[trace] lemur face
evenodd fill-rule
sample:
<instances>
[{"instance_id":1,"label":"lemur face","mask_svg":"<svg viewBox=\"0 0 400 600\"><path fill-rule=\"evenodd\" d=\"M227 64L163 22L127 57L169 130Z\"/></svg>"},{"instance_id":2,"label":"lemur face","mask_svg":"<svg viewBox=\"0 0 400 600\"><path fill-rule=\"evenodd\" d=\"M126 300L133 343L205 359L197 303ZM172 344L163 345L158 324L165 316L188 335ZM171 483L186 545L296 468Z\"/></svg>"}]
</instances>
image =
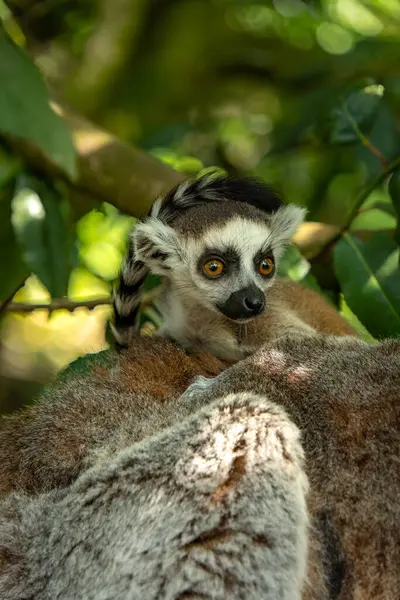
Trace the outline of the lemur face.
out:
<instances>
[{"instance_id":1,"label":"lemur face","mask_svg":"<svg viewBox=\"0 0 400 600\"><path fill-rule=\"evenodd\" d=\"M217 310L230 319L236 321L245 321L261 314L266 308L266 290L272 285L275 273L276 256L271 243L271 230L266 223L252 221L237 217L206 231L200 239L188 241L187 246L188 265L192 281L197 289L197 293L210 308Z\"/></svg>"},{"instance_id":2,"label":"lemur face","mask_svg":"<svg viewBox=\"0 0 400 600\"><path fill-rule=\"evenodd\" d=\"M155 221L149 221L145 224L138 226L135 236L135 250L139 259L145 261L153 273L165 276L171 283L170 298L182 303L187 298L223 315L231 320L243 322L256 317L268 309L268 290L273 284L278 261L298 223L297 214L298 208L292 205L288 205L279 210L268 220L253 220L234 215L224 223L219 222L207 228L199 235L191 235L178 232L172 228Z\"/></svg>"}]
</instances>

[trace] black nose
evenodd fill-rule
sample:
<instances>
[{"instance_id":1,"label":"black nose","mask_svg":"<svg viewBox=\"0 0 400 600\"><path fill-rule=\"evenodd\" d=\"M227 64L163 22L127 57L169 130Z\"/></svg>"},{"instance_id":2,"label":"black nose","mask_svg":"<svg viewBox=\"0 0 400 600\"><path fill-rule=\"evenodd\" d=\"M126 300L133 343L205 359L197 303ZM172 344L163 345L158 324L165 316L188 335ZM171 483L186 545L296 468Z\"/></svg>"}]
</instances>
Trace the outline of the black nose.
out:
<instances>
[{"instance_id":1,"label":"black nose","mask_svg":"<svg viewBox=\"0 0 400 600\"><path fill-rule=\"evenodd\" d=\"M264 292L255 286L250 286L248 287L233 293L224 304L218 307L224 315L234 320L247 319L254 317L261 313L265 307L265 299Z\"/></svg>"},{"instance_id":2,"label":"black nose","mask_svg":"<svg viewBox=\"0 0 400 600\"><path fill-rule=\"evenodd\" d=\"M253 294L249 295L244 298L244 303L245 305L248 310L257 314L261 311L264 306L264 296Z\"/></svg>"}]
</instances>

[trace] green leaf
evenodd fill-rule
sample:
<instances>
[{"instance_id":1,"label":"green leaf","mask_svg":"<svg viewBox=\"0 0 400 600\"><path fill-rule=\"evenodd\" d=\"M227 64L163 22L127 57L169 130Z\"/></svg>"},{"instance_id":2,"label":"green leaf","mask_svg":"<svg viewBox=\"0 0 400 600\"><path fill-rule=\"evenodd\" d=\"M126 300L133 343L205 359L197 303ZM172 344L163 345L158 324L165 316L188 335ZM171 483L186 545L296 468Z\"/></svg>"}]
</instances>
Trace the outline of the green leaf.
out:
<instances>
[{"instance_id":1,"label":"green leaf","mask_svg":"<svg viewBox=\"0 0 400 600\"><path fill-rule=\"evenodd\" d=\"M116 246L106 241L101 241L80 247L79 254L80 262L94 274L106 280L111 281L117 277L122 261L122 255Z\"/></svg>"},{"instance_id":2,"label":"green leaf","mask_svg":"<svg viewBox=\"0 0 400 600\"><path fill-rule=\"evenodd\" d=\"M388 192L384 186L378 186L372 191L362 205L361 208L362 211L367 210L374 208L378 209L393 215L395 214L392 201L390 196Z\"/></svg>"},{"instance_id":3,"label":"green leaf","mask_svg":"<svg viewBox=\"0 0 400 600\"><path fill-rule=\"evenodd\" d=\"M362 339L366 341L371 343L375 341L372 335L368 331L362 324L356 316L350 309L344 299L342 293L340 296L340 313L349 323Z\"/></svg>"},{"instance_id":4,"label":"green leaf","mask_svg":"<svg viewBox=\"0 0 400 600\"><path fill-rule=\"evenodd\" d=\"M351 310L374 337L392 337L400 334L400 280L398 268L399 249L390 236L382 232L377 232L368 241L363 242L354 236L346 233L334 248L334 262L335 270L345 300Z\"/></svg>"},{"instance_id":5,"label":"green leaf","mask_svg":"<svg viewBox=\"0 0 400 600\"><path fill-rule=\"evenodd\" d=\"M173 165L175 169L181 172L190 176L196 175L203 167L201 161L196 158L188 156L186 156L176 160L174 165Z\"/></svg>"},{"instance_id":6,"label":"green leaf","mask_svg":"<svg viewBox=\"0 0 400 600\"><path fill-rule=\"evenodd\" d=\"M305 287L309 288L323 296L329 303L332 303L323 291L318 283L317 279L310 272L311 265L310 264L295 246L288 246L283 256L279 261L277 274L283 278L287 278L300 283Z\"/></svg>"},{"instance_id":7,"label":"green leaf","mask_svg":"<svg viewBox=\"0 0 400 600\"><path fill-rule=\"evenodd\" d=\"M16 156L11 154L4 149L0 145L0 190L10 183L9 182L13 180L21 170L22 167L21 162Z\"/></svg>"},{"instance_id":8,"label":"green leaf","mask_svg":"<svg viewBox=\"0 0 400 600\"><path fill-rule=\"evenodd\" d=\"M371 209L361 213L355 217L350 227L350 231L364 231L393 230L396 226L396 220L394 216L383 210L376 208Z\"/></svg>"},{"instance_id":9,"label":"green leaf","mask_svg":"<svg viewBox=\"0 0 400 600\"><path fill-rule=\"evenodd\" d=\"M400 218L400 166L395 169L392 175L389 182L388 190L396 213L398 218Z\"/></svg>"},{"instance_id":10,"label":"green leaf","mask_svg":"<svg viewBox=\"0 0 400 600\"><path fill-rule=\"evenodd\" d=\"M53 297L61 297L67 294L69 275L70 276L73 241L69 228L68 211L68 205L65 200L61 200L55 190L30 180L21 180L18 190L12 201L12 223L26 263L29 267L39 278Z\"/></svg>"},{"instance_id":11,"label":"green leaf","mask_svg":"<svg viewBox=\"0 0 400 600\"><path fill-rule=\"evenodd\" d=\"M19 160L0 147L0 250L1 254L4 258L0 262L0 303L9 298L25 278L29 275L29 271L23 260L14 232L11 221L11 203L13 195L14 185L14 181L17 174L21 167Z\"/></svg>"},{"instance_id":12,"label":"green leaf","mask_svg":"<svg viewBox=\"0 0 400 600\"><path fill-rule=\"evenodd\" d=\"M294 246L288 246L278 264L278 269L277 274L282 277L290 279L294 281L302 281L307 275L310 269L310 263L302 255L298 249Z\"/></svg>"},{"instance_id":13,"label":"green leaf","mask_svg":"<svg viewBox=\"0 0 400 600\"><path fill-rule=\"evenodd\" d=\"M400 145L397 122L397 114L388 106L382 102L379 107L372 126L368 132L367 138L372 147L368 147L365 143L358 145L356 155L363 164L368 176L368 181L371 182L381 174L383 166L381 161L371 149L373 147L378 150L390 165L398 156L400 151Z\"/></svg>"},{"instance_id":14,"label":"green leaf","mask_svg":"<svg viewBox=\"0 0 400 600\"><path fill-rule=\"evenodd\" d=\"M24 261L11 222L11 203L13 195L13 185L6 188L0 188L0 253L3 258L0 262L0 303L9 298L16 290L21 283L29 274L29 270Z\"/></svg>"},{"instance_id":15,"label":"green leaf","mask_svg":"<svg viewBox=\"0 0 400 600\"><path fill-rule=\"evenodd\" d=\"M353 143L362 139L363 134L369 131L372 126L382 99L382 90L381 86L368 86L361 90L353 92L334 109L331 114L331 122L330 141L334 144L342 144Z\"/></svg>"},{"instance_id":16,"label":"green leaf","mask_svg":"<svg viewBox=\"0 0 400 600\"><path fill-rule=\"evenodd\" d=\"M397 216L397 224L395 232L395 239L400 246L400 165L393 173L390 179L388 189L390 196L392 200L393 206Z\"/></svg>"},{"instance_id":17,"label":"green leaf","mask_svg":"<svg viewBox=\"0 0 400 600\"><path fill-rule=\"evenodd\" d=\"M73 179L76 175L76 157L72 138L65 121L51 109L46 88L39 71L29 59L23 50L16 45L7 35L0 24L0 132L22 138L37 144L44 153L66 171Z\"/></svg>"}]
</instances>

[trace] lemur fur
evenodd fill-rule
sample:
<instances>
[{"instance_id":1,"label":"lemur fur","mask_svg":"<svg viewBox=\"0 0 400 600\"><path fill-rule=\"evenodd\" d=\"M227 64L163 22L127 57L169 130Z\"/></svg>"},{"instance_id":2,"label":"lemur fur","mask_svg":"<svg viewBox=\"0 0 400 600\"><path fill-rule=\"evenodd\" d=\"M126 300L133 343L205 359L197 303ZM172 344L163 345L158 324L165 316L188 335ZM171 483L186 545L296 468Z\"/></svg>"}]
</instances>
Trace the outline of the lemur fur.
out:
<instances>
[{"instance_id":1,"label":"lemur fur","mask_svg":"<svg viewBox=\"0 0 400 600\"><path fill-rule=\"evenodd\" d=\"M101 600L180 600L192 598L223 600L397 600L400 588L399 417L400 381L400 341L389 340L371 346L355 338L317 335L312 337L290 336L268 345L213 378L185 390L195 376L216 376L226 365L208 354L189 354L164 339L135 336L129 349L85 357L72 367L30 407L0 421L0 599L5 600Z\"/></svg>"},{"instance_id":2,"label":"lemur fur","mask_svg":"<svg viewBox=\"0 0 400 600\"><path fill-rule=\"evenodd\" d=\"M294 331L312 334L316 331L341 335L354 335L352 328L320 295L295 283L276 277L277 266L284 249L304 217L304 209L294 205L285 205L271 188L258 180L223 176L209 176L179 184L167 196L156 201L149 217L138 223L132 233L127 256L122 268L119 284L114 291L115 316L113 328L117 343L127 345L134 329L141 296L141 287L148 272L163 276L164 286L158 305L163 317L163 325L158 334L176 341L185 348L192 350L204 349L222 358L238 360L248 355L265 342ZM215 278L204 274L204 264L212 260L222 263L225 269L221 276ZM267 259L271 270L266 276L260 273L260 264Z\"/></svg>"}]
</instances>

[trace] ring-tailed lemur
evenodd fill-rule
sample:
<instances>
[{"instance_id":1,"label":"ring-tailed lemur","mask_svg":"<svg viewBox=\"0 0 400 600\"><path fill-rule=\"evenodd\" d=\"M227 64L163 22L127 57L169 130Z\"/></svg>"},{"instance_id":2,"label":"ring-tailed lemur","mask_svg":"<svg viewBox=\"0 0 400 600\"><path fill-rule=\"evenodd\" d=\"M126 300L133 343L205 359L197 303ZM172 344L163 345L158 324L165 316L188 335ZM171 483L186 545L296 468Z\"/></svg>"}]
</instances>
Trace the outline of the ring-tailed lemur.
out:
<instances>
[{"instance_id":1,"label":"ring-tailed lemur","mask_svg":"<svg viewBox=\"0 0 400 600\"><path fill-rule=\"evenodd\" d=\"M190 354L164 339L135 336L129 349L119 353L111 350L85 357L70 367L32 406L0 420L0 596L3 600L97 598L162 600L188 598L266 600L398 600L400 587L399 553L400 549L399 456L400 340L388 340L371 345L356 339L317 335L311 339L292 335L268 345L199 388L198 382L181 396L195 375L215 376L224 365L208 353Z\"/></svg>"},{"instance_id":2,"label":"ring-tailed lemur","mask_svg":"<svg viewBox=\"0 0 400 600\"><path fill-rule=\"evenodd\" d=\"M354 334L351 328L319 295L291 282L276 278L277 262L305 215L305 209L292 204L285 205L269 186L255 179L213 175L181 183L165 196L154 203L150 216L138 223L131 236L128 253L122 269L118 288L114 292L115 321L112 327L117 342L122 345L128 344L133 331L141 298L141 286L149 272L163 276L165 284L162 296L158 306L165 322L159 333L176 341L187 349L205 349L222 358L237 360L252 352L268 339L275 338L294 330L310 334L317 330L327 333Z\"/></svg>"}]
</instances>

